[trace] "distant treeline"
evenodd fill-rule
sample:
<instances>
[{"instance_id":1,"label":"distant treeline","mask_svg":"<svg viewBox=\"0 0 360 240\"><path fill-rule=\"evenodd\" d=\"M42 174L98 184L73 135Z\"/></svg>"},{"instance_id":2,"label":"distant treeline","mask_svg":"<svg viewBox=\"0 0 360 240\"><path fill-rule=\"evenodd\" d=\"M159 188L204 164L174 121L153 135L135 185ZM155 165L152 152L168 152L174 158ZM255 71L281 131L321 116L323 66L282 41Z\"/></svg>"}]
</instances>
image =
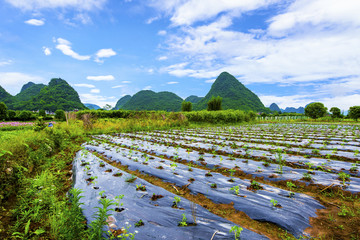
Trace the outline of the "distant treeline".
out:
<instances>
[{"instance_id":1,"label":"distant treeline","mask_svg":"<svg viewBox=\"0 0 360 240\"><path fill-rule=\"evenodd\" d=\"M177 112L155 111L144 111L122 110L112 110L108 111L96 110L83 110L78 112L77 113L77 118L81 120L83 115L88 114L95 118L164 118L179 118L183 117L192 122L198 122L221 123L233 123L248 122L256 119L257 114L251 111L250 112L246 112L239 110L232 110L210 111L202 110L204 111L182 112Z\"/></svg>"}]
</instances>

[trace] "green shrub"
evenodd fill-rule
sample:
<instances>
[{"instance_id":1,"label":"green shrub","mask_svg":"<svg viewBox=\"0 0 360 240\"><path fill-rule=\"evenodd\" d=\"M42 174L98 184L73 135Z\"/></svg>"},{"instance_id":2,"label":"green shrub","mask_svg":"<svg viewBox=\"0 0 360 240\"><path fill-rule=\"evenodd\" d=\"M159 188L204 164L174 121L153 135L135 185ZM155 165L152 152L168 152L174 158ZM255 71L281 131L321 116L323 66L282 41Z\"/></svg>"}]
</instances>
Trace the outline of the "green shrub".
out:
<instances>
[{"instance_id":1,"label":"green shrub","mask_svg":"<svg viewBox=\"0 0 360 240\"><path fill-rule=\"evenodd\" d=\"M7 107L5 103L4 102L0 102L0 121L3 120L5 120L7 117Z\"/></svg>"},{"instance_id":2,"label":"green shrub","mask_svg":"<svg viewBox=\"0 0 360 240\"><path fill-rule=\"evenodd\" d=\"M16 120L16 112L13 110L8 110L7 112L8 116L8 120Z\"/></svg>"},{"instance_id":3,"label":"green shrub","mask_svg":"<svg viewBox=\"0 0 360 240\"><path fill-rule=\"evenodd\" d=\"M215 97L212 97L210 101L208 102L207 109L209 111L213 111L222 110L222 98L219 96Z\"/></svg>"},{"instance_id":4,"label":"green shrub","mask_svg":"<svg viewBox=\"0 0 360 240\"><path fill-rule=\"evenodd\" d=\"M18 119L21 121L27 121L34 120L35 118L32 112L30 111L24 110L23 112L22 110L18 116Z\"/></svg>"},{"instance_id":5,"label":"green shrub","mask_svg":"<svg viewBox=\"0 0 360 240\"><path fill-rule=\"evenodd\" d=\"M64 110L59 109L55 111L55 119L63 121L65 120L65 114Z\"/></svg>"},{"instance_id":6,"label":"green shrub","mask_svg":"<svg viewBox=\"0 0 360 240\"><path fill-rule=\"evenodd\" d=\"M40 109L38 115L42 117L45 117L46 115L46 114L45 110L42 109L41 111Z\"/></svg>"},{"instance_id":7,"label":"green shrub","mask_svg":"<svg viewBox=\"0 0 360 240\"><path fill-rule=\"evenodd\" d=\"M183 101L182 103L182 107L181 108L183 112L191 112L192 110L192 103L187 101Z\"/></svg>"}]
</instances>

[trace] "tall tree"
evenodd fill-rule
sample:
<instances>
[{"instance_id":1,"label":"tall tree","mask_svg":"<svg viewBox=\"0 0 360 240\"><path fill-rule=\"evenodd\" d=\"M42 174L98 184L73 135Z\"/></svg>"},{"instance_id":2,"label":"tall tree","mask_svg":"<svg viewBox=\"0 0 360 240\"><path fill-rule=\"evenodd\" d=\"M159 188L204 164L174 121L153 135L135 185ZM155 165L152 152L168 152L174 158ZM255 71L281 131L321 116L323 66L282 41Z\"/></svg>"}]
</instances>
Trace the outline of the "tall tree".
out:
<instances>
[{"instance_id":1,"label":"tall tree","mask_svg":"<svg viewBox=\"0 0 360 240\"><path fill-rule=\"evenodd\" d=\"M314 119L321 118L319 117L324 117L327 112L327 108L325 107L323 103L317 102L313 102L315 103L310 103L310 104L306 106L305 111L305 115L310 117Z\"/></svg>"},{"instance_id":2,"label":"tall tree","mask_svg":"<svg viewBox=\"0 0 360 240\"><path fill-rule=\"evenodd\" d=\"M343 117L341 115L341 111L340 109L336 107L332 107L330 110L331 114L332 113L331 117L334 118L339 118Z\"/></svg>"},{"instance_id":3,"label":"tall tree","mask_svg":"<svg viewBox=\"0 0 360 240\"><path fill-rule=\"evenodd\" d=\"M7 107L5 103L4 102L0 102L0 120L3 120L7 118Z\"/></svg>"},{"instance_id":4,"label":"tall tree","mask_svg":"<svg viewBox=\"0 0 360 240\"><path fill-rule=\"evenodd\" d=\"M354 107L350 107L348 114L349 117L356 120L356 122L359 117L360 119L360 106L352 106Z\"/></svg>"}]
</instances>

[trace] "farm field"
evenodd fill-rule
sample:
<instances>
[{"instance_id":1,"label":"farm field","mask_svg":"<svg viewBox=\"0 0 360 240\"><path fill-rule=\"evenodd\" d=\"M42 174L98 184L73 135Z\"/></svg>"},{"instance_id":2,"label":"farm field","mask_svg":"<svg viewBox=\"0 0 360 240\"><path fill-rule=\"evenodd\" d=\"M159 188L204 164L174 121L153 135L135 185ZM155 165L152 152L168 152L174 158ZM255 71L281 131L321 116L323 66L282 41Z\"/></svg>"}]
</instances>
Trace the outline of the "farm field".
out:
<instances>
[{"instance_id":1,"label":"farm field","mask_svg":"<svg viewBox=\"0 0 360 240\"><path fill-rule=\"evenodd\" d=\"M111 213L107 218L106 228L112 236L124 237L126 233L135 234L135 239L296 239L304 238L333 239L359 239L360 235L359 221L360 212L358 195L360 191L359 165L360 133L359 127L355 125L263 124L254 124L231 127L192 128L177 130L140 131L125 133L93 135L92 139L82 145L83 149L77 153L73 164L74 188L83 190L81 200L83 213L88 221L94 221L96 217L96 207L104 207L106 198Z\"/></svg>"}]
</instances>

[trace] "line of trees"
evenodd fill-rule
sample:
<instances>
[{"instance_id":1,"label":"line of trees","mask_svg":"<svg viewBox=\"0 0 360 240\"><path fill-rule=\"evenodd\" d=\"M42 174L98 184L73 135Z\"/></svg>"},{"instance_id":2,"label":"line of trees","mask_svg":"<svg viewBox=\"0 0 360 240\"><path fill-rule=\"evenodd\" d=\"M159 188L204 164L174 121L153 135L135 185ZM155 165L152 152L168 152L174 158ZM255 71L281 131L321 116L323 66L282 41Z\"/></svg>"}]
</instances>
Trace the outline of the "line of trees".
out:
<instances>
[{"instance_id":1,"label":"line of trees","mask_svg":"<svg viewBox=\"0 0 360 240\"><path fill-rule=\"evenodd\" d=\"M310 117L314 119L325 117L328 113L326 108L323 103L318 102L314 102L307 105L305 109L305 115ZM349 110L347 117L353 119L357 121L358 118L360 118L360 106L351 106ZM333 118L342 118L344 117L341 113L340 109L336 107L332 107L330 110L331 116Z\"/></svg>"}]
</instances>

